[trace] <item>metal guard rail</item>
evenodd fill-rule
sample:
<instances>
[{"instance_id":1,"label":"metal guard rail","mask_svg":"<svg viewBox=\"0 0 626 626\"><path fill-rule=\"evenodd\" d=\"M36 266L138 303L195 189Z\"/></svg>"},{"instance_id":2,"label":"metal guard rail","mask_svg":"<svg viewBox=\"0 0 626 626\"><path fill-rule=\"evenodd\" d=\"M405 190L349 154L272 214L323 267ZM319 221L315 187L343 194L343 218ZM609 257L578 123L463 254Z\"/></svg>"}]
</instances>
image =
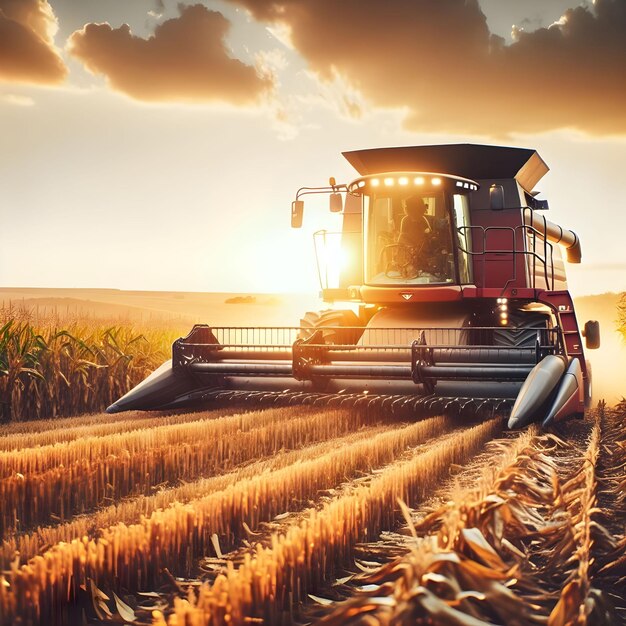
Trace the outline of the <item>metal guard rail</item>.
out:
<instances>
[{"instance_id":1,"label":"metal guard rail","mask_svg":"<svg viewBox=\"0 0 626 626\"><path fill-rule=\"evenodd\" d=\"M289 377L301 381L327 378L408 380L423 385L427 391L432 391L438 380L454 380L523 381L534 365L546 356L560 352L559 329L538 329L534 346L515 347L484 344L463 344L438 341L470 330L477 332L484 339L502 328L492 327L444 329L440 328L362 329L364 335L370 330L379 336L387 331L392 336L400 331L411 336L413 341L402 344L345 345L326 342L325 333L330 330L347 330L342 328L301 329L269 327L256 329L218 328L196 325L188 337L176 341L173 347L173 368L188 368L195 373L222 376L268 377ZM266 343L267 333L287 337L292 330L311 333L308 337L296 339L291 346L285 343ZM241 330L240 338L247 334L248 343L221 344L216 337L231 338ZM249 343L251 330L253 337L259 343ZM427 341L428 336L436 341Z\"/></svg>"}]
</instances>

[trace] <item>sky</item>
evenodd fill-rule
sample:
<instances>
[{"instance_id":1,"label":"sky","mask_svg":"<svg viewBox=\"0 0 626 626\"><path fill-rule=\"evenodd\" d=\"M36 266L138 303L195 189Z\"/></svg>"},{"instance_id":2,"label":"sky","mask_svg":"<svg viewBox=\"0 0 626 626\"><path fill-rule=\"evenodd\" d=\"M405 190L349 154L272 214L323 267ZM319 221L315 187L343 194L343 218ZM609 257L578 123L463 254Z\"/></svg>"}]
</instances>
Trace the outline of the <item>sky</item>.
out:
<instances>
[{"instance_id":1,"label":"sky","mask_svg":"<svg viewBox=\"0 0 626 626\"><path fill-rule=\"evenodd\" d=\"M298 187L325 185L331 175L343 183L357 177L340 152L371 147L467 142L536 148L551 169L537 187L550 202L548 218L576 231L582 240L583 264L567 266L573 295L626 290L626 208L623 169L626 165L626 0L384 0L225 0L197 3L153 0L0 0L0 287L102 287L148 290L266 292L318 290L311 233L338 225L325 200L307 200L303 230L290 229L290 204Z\"/></svg>"}]
</instances>

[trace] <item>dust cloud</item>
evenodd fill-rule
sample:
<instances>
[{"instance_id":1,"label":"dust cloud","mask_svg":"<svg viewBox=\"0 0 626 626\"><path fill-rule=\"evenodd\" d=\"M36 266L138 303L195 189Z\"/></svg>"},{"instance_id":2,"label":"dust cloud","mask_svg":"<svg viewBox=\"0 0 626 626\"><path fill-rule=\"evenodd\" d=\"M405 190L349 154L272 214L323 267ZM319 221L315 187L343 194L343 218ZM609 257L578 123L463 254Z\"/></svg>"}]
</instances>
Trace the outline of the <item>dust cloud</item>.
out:
<instances>
[{"instance_id":1,"label":"dust cloud","mask_svg":"<svg viewBox=\"0 0 626 626\"><path fill-rule=\"evenodd\" d=\"M578 322L581 328L587 320L599 320L601 329L601 347L596 350L586 350L586 355L592 366L593 404L602 398L610 404L615 404L626 395L626 344L617 329L617 304L621 294L607 293L602 295L582 297L575 299L575 304Z\"/></svg>"}]
</instances>

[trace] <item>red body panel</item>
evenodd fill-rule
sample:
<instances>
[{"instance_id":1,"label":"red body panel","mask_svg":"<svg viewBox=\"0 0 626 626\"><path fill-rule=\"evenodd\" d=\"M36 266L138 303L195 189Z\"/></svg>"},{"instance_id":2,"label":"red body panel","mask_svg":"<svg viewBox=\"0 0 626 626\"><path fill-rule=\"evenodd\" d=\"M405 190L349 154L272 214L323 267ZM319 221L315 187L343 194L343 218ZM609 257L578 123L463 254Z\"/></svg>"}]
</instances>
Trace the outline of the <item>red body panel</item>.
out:
<instances>
[{"instance_id":1,"label":"red body panel","mask_svg":"<svg viewBox=\"0 0 626 626\"><path fill-rule=\"evenodd\" d=\"M518 209L509 209L496 212L489 210L472 211L473 274L476 287L493 288L525 288L530 286L527 279L525 257L526 245L524 233L522 226L522 211Z\"/></svg>"},{"instance_id":2,"label":"red body panel","mask_svg":"<svg viewBox=\"0 0 626 626\"><path fill-rule=\"evenodd\" d=\"M457 302L463 299L463 290L461 286L457 285L429 287L376 287L364 285L360 289L361 297L364 302L371 302L379 304L396 304L434 302Z\"/></svg>"}]
</instances>

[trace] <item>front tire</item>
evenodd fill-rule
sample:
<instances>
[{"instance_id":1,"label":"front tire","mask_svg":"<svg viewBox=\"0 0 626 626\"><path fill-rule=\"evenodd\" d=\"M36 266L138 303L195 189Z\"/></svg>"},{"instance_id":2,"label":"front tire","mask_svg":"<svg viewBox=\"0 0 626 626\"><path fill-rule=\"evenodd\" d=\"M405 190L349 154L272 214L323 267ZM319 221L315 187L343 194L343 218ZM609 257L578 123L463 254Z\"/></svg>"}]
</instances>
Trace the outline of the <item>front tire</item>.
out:
<instances>
[{"instance_id":1,"label":"front tire","mask_svg":"<svg viewBox=\"0 0 626 626\"><path fill-rule=\"evenodd\" d=\"M537 340L537 331L545 330L551 327L551 321L549 315L540 312L518 310L509 312L509 325L498 328L494 331L494 345L515 348L530 348L535 347Z\"/></svg>"},{"instance_id":2,"label":"front tire","mask_svg":"<svg viewBox=\"0 0 626 626\"><path fill-rule=\"evenodd\" d=\"M307 312L300 321L300 331L298 335L298 339L308 339L319 329L323 329L323 335L325 343L340 345L353 345L357 343L363 332L364 328L357 315L352 310L336 310L330 309L320 312Z\"/></svg>"}]
</instances>

